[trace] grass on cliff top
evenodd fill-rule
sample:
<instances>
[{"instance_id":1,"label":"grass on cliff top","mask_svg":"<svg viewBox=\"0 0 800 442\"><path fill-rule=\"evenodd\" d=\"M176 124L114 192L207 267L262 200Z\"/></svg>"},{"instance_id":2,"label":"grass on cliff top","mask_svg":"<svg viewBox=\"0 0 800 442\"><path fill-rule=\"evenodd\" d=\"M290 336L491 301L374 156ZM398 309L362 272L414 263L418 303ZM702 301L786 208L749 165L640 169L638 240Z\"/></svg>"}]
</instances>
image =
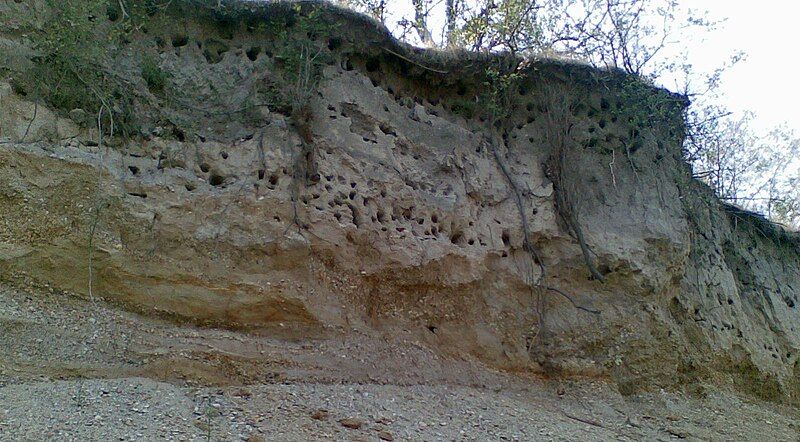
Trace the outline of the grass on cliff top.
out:
<instances>
[{"instance_id":1,"label":"grass on cliff top","mask_svg":"<svg viewBox=\"0 0 800 442\"><path fill-rule=\"evenodd\" d=\"M736 228L743 228L765 238L768 238L779 243L788 245L795 248L800 252L800 232L791 231L785 227L770 220L763 215L739 207L728 203L723 202L722 207L724 211L729 217Z\"/></svg>"}]
</instances>

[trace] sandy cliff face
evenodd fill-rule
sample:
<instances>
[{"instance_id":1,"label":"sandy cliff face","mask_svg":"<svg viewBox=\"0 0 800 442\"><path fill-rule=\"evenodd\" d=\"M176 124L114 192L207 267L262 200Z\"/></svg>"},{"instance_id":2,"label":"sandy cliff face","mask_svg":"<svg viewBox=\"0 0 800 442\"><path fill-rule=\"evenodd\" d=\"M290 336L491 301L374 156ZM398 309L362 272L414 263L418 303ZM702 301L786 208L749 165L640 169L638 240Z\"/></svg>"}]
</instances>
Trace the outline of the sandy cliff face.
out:
<instances>
[{"instance_id":1,"label":"sandy cliff face","mask_svg":"<svg viewBox=\"0 0 800 442\"><path fill-rule=\"evenodd\" d=\"M132 136L99 139L91 117L81 110L53 110L3 82L0 92L0 279L105 299L138 311L206 324L290 336L324 336L332 330L353 330L373 334L409 332L444 356L475 358L501 369L613 377L625 393L650 388L721 383L777 400L798 401L800 332L798 239L751 215L722 206L691 178L680 152L680 125L671 111L639 122L622 74L544 60L529 64L510 113L490 129L479 97L487 86L480 75L493 59L422 54L398 44L366 20L325 8L323 18L338 25L334 34L317 42L329 60L310 103L310 117L303 127L269 100L280 71L279 40L256 25L293 13L279 6L244 7L227 19L202 11L175 10L189 18L177 28L160 21L116 52L108 67L136 87L140 132ZM578 242L559 213L557 191L574 195L576 218L603 281L591 277ZM151 54L170 77L165 94L152 94L141 77L142 54ZM569 128L565 183L553 182L554 128L559 121ZM542 266L532 262L524 246L522 213ZM10 31L2 46L24 50L25 40ZM652 97L667 97L666 92L651 90Z\"/></svg>"}]
</instances>

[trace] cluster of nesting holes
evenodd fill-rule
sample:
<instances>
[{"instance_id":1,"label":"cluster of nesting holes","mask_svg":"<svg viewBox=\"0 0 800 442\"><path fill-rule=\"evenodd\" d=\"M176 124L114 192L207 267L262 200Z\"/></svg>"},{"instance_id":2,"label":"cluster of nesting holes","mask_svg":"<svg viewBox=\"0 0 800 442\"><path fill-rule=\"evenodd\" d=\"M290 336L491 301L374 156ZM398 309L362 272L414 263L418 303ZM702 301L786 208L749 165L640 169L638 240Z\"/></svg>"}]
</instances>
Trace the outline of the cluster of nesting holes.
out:
<instances>
[{"instance_id":1,"label":"cluster of nesting holes","mask_svg":"<svg viewBox=\"0 0 800 442\"><path fill-rule=\"evenodd\" d=\"M284 167L277 171L273 171L268 174L267 170L262 168L262 169L257 170L256 175L257 181L254 185L255 189L259 189L263 186L270 190L276 190L289 181L288 176L288 170Z\"/></svg>"},{"instance_id":2,"label":"cluster of nesting holes","mask_svg":"<svg viewBox=\"0 0 800 442\"><path fill-rule=\"evenodd\" d=\"M309 189L300 199L301 203L320 212L330 212L333 218L342 224L351 223L357 228L377 228L384 232L397 232L404 238L417 238L422 240L445 241L462 247L487 245L482 236L474 232L474 223L469 221L467 225L462 225L456 220L446 218L439 213L420 210L415 206L401 203L391 198L388 190L382 190L376 194L372 190L375 184L369 182L362 187L357 182L342 175L324 175L322 180ZM509 231L503 230L501 236L506 250L510 245ZM503 256L509 256L504 250Z\"/></svg>"},{"instance_id":3,"label":"cluster of nesting holes","mask_svg":"<svg viewBox=\"0 0 800 442\"><path fill-rule=\"evenodd\" d=\"M609 123L616 123L623 106L621 100L612 104L607 98L601 98L598 102L587 105L583 104L573 104L570 108L574 117L586 117L592 121L588 127L589 134L582 144L588 148L601 148L605 151L609 151L609 147L616 145L624 145L629 153L633 153L641 147L640 128L634 127L613 131ZM441 97L423 98L414 94L404 95L399 92L399 87L387 84L387 76L381 75L383 70L379 58L373 57L360 62L374 86L384 88L399 104L411 107L415 104L423 104L431 115L439 115L436 109L441 102L445 110L454 111ZM196 45L202 50L207 61L212 64L219 63L229 48L228 44L216 38L209 38L205 42L197 41ZM525 121L517 123L517 130L536 121L538 115L542 115L548 113L548 106L544 103L535 101L527 102ZM170 42L176 50L189 44L189 37L183 34L175 34ZM249 60L257 61L263 50L260 46L251 46L243 51ZM332 39L328 41L329 50L334 50L342 44L339 39ZM466 95L468 90L464 84L459 84L456 88L456 93L460 96ZM519 90L520 96L536 95L523 86ZM344 59L346 70L354 70L353 61ZM383 133L390 133L392 129L381 127ZM365 142L377 142L370 137L364 137ZM479 118L483 122L488 118L486 114L482 114ZM518 138L513 133L512 138ZM159 46L164 45L162 40ZM265 50L266 55L271 55Z\"/></svg>"},{"instance_id":4,"label":"cluster of nesting holes","mask_svg":"<svg viewBox=\"0 0 800 442\"><path fill-rule=\"evenodd\" d=\"M231 51L231 43L222 38L209 38L202 41L198 40L193 43L202 51L204 57L209 64L216 64L222 61L226 53ZM249 46L236 45L234 49L237 56L245 56L250 61L255 62L263 55L271 57L271 53L260 46ZM174 34L171 39L170 42L174 50L179 53L180 49L188 46L191 42L190 38L184 34ZM155 41L160 53L166 48L166 41L161 37L156 37Z\"/></svg>"},{"instance_id":5,"label":"cluster of nesting holes","mask_svg":"<svg viewBox=\"0 0 800 442\"><path fill-rule=\"evenodd\" d=\"M635 125L635 120L632 116L624 117L624 103L620 100L613 101L602 97L589 103L578 101L570 103L569 110L572 116L577 120L586 120L586 136L580 143L586 148L598 149L603 153L609 153L615 148L623 148L629 154L634 153L643 146L641 134L642 128ZM550 110L548 103L536 99L537 93L529 91L524 87L520 87L519 94L524 97L530 95L534 97L525 104L525 112L522 118L518 119L513 127L517 130L503 135L504 140L519 138L517 133L526 126L540 121L539 117L547 114ZM484 123L489 117L485 114L481 114L478 119ZM531 137L527 140L532 143L536 140ZM620 122L621 116L626 122Z\"/></svg>"},{"instance_id":6,"label":"cluster of nesting holes","mask_svg":"<svg viewBox=\"0 0 800 442\"><path fill-rule=\"evenodd\" d=\"M771 357L775 359L782 359L783 355L780 350L780 349L775 346L764 343L762 346L766 352L770 353ZM792 358L792 352L787 352L785 355L785 360L788 361Z\"/></svg>"},{"instance_id":7,"label":"cluster of nesting holes","mask_svg":"<svg viewBox=\"0 0 800 442\"><path fill-rule=\"evenodd\" d=\"M371 57L365 60L360 60L356 61L363 69L374 87L379 88L387 92L398 105L412 108L416 104L423 105L427 113L434 116L440 116L440 108L448 110L452 112L453 108L449 104L444 101L442 96L429 96L425 94L421 97L422 91L412 92L416 89L412 86L405 88L391 82L389 76L385 72L378 57ZM353 71L355 67L353 60L349 59L343 59L343 69L347 71ZM400 79L410 76L407 70L407 66L401 64L399 74ZM389 113L389 108L384 105L384 111ZM404 95L403 90L409 92Z\"/></svg>"},{"instance_id":8,"label":"cluster of nesting holes","mask_svg":"<svg viewBox=\"0 0 800 442\"><path fill-rule=\"evenodd\" d=\"M199 168L201 173L200 177L206 179L211 186L217 187L224 186L226 179L226 177L214 169L206 162L199 163ZM218 153L222 160L226 160L230 157L227 151L222 150ZM185 186L188 191L194 191L197 187L191 183L187 183Z\"/></svg>"},{"instance_id":9,"label":"cluster of nesting holes","mask_svg":"<svg viewBox=\"0 0 800 442\"><path fill-rule=\"evenodd\" d=\"M631 125L627 128L616 124L623 110L623 103L618 100L613 103L608 98L600 98L599 101L588 104L577 102L570 105L570 112L574 118L585 118L589 120L587 129L589 136L583 141L583 145L590 148L603 147L607 150L611 146L618 145L625 146L629 154L633 153L642 146L640 135L641 128ZM456 114L460 105L457 99L455 105L441 96L435 97L422 97L414 93L402 94L399 86L390 84L386 75L382 75L380 60L376 58L370 58L363 62L363 67L374 86L384 89L399 104L410 108L415 104L423 105L429 114L439 116L437 108L441 108ZM527 124L531 124L537 121L538 117L549 113L549 107L547 103L534 99L526 104L524 118L516 124L516 129L520 130ZM455 87L456 95L462 99L467 95L468 89L466 85L460 84ZM539 95L522 85L519 89L519 94L523 97ZM484 112L477 117L482 122L486 122L490 116ZM353 70L353 62L346 60L346 70ZM498 128L502 125L502 121L497 121ZM633 123L632 119L628 117L628 122ZM511 138L518 138L514 133Z\"/></svg>"}]
</instances>

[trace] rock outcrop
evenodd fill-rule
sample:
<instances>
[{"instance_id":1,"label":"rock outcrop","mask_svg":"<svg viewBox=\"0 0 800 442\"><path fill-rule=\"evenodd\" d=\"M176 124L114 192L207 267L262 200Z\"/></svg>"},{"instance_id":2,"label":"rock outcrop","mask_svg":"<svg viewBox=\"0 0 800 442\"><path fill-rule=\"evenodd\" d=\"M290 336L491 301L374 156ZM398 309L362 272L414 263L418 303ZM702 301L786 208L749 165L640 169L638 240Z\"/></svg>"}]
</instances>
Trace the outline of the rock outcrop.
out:
<instances>
[{"instance_id":1,"label":"rock outcrop","mask_svg":"<svg viewBox=\"0 0 800 442\"><path fill-rule=\"evenodd\" d=\"M136 92L131 110L136 117L136 133L99 136L95 116L81 109L56 109L13 86L21 61L6 69L0 100L0 280L33 283L177 320L291 336L325 337L332 328L372 333L410 332L445 356L474 358L503 370L613 378L623 392L719 384L778 401L800 401L800 239L755 215L721 204L691 173L682 156L681 100L659 89L629 91L636 82L621 73L553 60L528 61L508 111L497 120L481 98L489 87L485 71L506 62L499 56L433 53L403 46L370 20L319 4L229 4L223 12L177 3L113 52L106 66ZM307 120L299 122L276 97L286 85L282 77L284 33L312 11L329 32L307 36L325 62L309 102ZM153 91L142 76L142 64L148 55L169 78L163 91ZM24 54L29 43L11 28L0 32L0 50ZM0 14L25 14L25 4L0 5ZM579 234L601 279L591 276ZM569 201L571 218L557 202Z\"/></svg>"}]
</instances>

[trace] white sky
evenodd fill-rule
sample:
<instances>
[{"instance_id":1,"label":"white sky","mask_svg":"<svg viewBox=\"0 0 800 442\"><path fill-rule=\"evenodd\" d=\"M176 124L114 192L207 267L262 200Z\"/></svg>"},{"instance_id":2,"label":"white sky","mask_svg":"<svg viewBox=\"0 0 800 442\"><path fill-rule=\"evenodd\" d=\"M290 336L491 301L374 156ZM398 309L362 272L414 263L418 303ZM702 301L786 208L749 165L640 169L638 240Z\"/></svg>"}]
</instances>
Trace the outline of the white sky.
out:
<instances>
[{"instance_id":1,"label":"white sky","mask_svg":"<svg viewBox=\"0 0 800 442\"><path fill-rule=\"evenodd\" d=\"M732 110L739 112L750 110L756 113L755 125L760 129L764 130L785 122L800 133L800 57L798 57L800 2L789 0L762 0L757 2L738 0L681 0L682 5L700 10L707 10L712 17L728 19L718 29L708 36L704 42L690 42L686 48L689 57L696 65L711 68L720 64L733 53L739 50L744 51L748 57L722 75L721 98Z\"/></svg>"}]
</instances>

